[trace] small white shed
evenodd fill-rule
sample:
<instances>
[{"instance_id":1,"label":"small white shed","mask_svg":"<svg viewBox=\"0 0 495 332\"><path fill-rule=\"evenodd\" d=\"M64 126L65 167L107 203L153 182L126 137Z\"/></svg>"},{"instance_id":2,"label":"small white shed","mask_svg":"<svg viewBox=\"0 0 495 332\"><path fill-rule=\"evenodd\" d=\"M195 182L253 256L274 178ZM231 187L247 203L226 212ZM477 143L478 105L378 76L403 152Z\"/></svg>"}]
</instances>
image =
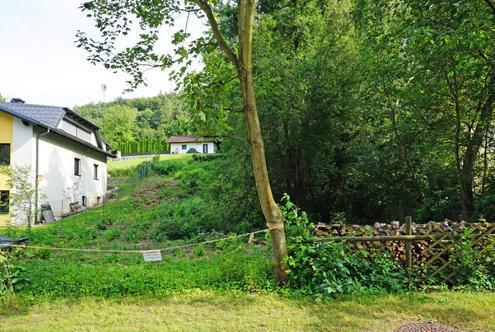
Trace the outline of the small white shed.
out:
<instances>
[{"instance_id":1,"label":"small white shed","mask_svg":"<svg viewBox=\"0 0 495 332\"><path fill-rule=\"evenodd\" d=\"M173 154L199 153L208 154L216 153L218 149L217 141L213 138L196 135L190 135L188 136L173 136L169 137L167 141L170 145L170 153Z\"/></svg>"}]
</instances>

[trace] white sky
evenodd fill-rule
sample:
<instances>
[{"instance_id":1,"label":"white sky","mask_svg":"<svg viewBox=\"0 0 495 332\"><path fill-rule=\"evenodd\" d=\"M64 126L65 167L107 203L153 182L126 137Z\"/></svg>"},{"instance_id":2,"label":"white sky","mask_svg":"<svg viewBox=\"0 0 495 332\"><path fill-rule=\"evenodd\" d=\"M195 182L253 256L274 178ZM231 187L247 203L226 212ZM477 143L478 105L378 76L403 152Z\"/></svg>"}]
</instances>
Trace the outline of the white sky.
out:
<instances>
[{"instance_id":1,"label":"white sky","mask_svg":"<svg viewBox=\"0 0 495 332\"><path fill-rule=\"evenodd\" d=\"M133 97L150 96L172 91L176 85L169 80L165 72L157 70L147 72L147 80L148 86L139 88L131 93L122 94L127 86L125 82L127 77L123 74L114 74L100 66L94 66L86 61L86 52L75 46L75 34L78 29L88 32L95 31L92 20L86 17L78 8L84 0L0 0L0 94L9 100L14 97L23 98L27 103L32 103L72 107L92 102L109 101L119 97L129 98ZM191 15L187 30L195 36L200 35L204 25ZM170 32L164 27L160 44L160 49L171 51ZM178 26L182 27L185 23L185 15L179 19ZM108 86L104 97L101 87L102 83Z\"/></svg>"}]
</instances>

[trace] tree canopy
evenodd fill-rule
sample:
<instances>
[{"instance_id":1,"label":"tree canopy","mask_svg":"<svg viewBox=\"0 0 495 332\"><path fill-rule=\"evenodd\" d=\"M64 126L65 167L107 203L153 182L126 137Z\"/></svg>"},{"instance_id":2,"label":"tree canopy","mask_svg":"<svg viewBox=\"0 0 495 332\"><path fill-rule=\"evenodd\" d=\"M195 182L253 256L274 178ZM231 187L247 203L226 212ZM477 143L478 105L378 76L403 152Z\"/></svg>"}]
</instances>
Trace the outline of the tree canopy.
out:
<instances>
[{"instance_id":1,"label":"tree canopy","mask_svg":"<svg viewBox=\"0 0 495 332\"><path fill-rule=\"evenodd\" d=\"M370 222L412 215L419 221L442 218L471 219L481 216L495 218L494 130L493 111L495 99L495 6L491 0L449 2L348 0L344 1L318 0L258 1L253 40L253 71L260 121L274 194L277 199L288 192L294 201L318 220L347 219L354 222ZM115 57L105 50L91 54L90 61L103 61L110 69L123 69L130 73L133 83L144 78L129 64L139 62L143 66L164 68L174 64L187 65L191 54L199 56L205 65L200 71L177 68L173 75L180 83L178 91L196 126L224 137L223 151L234 169L247 168L250 162L246 153L246 123L243 117L242 85L237 79L236 67L222 48L218 48L213 31L195 42L188 40L187 31L179 29L175 37L176 53L156 54L152 45L159 38L158 27L176 19L166 13L174 5L182 13L203 15L193 3L176 1L154 2L131 1L131 10L147 33L135 48L128 48ZM239 45L237 40L239 16L237 2L209 1L225 44L237 54ZM86 47L101 45L79 34ZM97 17L100 25L111 24L103 14ZM107 43L116 40L113 34L104 35ZM115 5L111 2L97 2L94 6ZM114 8L118 14L123 8Z\"/></svg>"}]
</instances>

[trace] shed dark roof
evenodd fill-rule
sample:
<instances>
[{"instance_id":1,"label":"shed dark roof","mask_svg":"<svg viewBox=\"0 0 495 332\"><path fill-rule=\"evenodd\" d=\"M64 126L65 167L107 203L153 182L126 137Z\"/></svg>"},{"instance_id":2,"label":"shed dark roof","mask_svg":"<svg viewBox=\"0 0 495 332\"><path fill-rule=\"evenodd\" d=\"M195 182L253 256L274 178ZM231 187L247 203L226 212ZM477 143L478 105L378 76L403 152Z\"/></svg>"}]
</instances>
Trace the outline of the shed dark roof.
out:
<instances>
[{"instance_id":1,"label":"shed dark roof","mask_svg":"<svg viewBox=\"0 0 495 332\"><path fill-rule=\"evenodd\" d=\"M168 138L167 142L170 143L185 143L204 142L211 142L216 140L213 138L196 135L189 135L187 136L172 136Z\"/></svg>"}]
</instances>

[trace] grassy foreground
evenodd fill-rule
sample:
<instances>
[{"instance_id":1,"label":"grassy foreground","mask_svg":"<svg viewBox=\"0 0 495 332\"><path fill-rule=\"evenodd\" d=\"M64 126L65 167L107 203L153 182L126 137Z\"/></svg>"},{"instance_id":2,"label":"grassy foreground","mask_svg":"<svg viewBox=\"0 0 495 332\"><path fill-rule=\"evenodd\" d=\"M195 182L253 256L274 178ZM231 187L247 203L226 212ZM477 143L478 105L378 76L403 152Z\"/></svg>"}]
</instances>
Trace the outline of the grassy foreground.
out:
<instances>
[{"instance_id":1,"label":"grassy foreground","mask_svg":"<svg viewBox=\"0 0 495 332\"><path fill-rule=\"evenodd\" d=\"M432 321L470 331L495 331L495 298L494 294L444 292L428 294L416 293L405 295L362 295L341 298L332 302L316 304L281 297L275 294L252 294L240 292L216 292L196 290L159 299L151 298L128 297L117 299L104 299L85 298L78 300L59 300L42 302L12 311L0 311L0 329L8 331L94 331L98 330L155 331L213 331L217 330L236 331L390 331L407 323Z\"/></svg>"}]
</instances>

